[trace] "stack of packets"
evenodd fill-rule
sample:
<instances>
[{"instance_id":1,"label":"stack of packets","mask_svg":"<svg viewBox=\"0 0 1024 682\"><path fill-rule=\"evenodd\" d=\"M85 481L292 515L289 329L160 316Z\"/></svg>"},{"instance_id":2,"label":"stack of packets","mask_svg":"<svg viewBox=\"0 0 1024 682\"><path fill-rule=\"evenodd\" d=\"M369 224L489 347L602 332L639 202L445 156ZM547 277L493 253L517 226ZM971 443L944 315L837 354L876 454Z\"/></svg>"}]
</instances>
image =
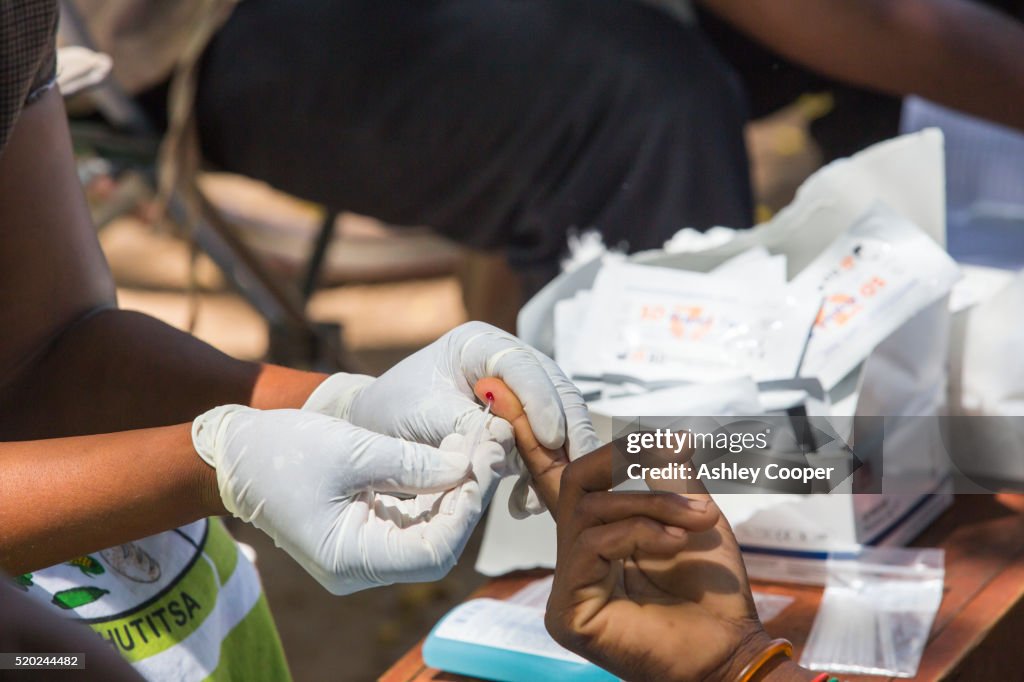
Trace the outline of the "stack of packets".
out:
<instances>
[{"instance_id":1,"label":"stack of packets","mask_svg":"<svg viewBox=\"0 0 1024 682\"><path fill-rule=\"evenodd\" d=\"M917 481L912 494L850 494L851 486L840 486L828 494L736 493L715 498L737 533L752 577L823 584L825 558L861 550L862 545L905 544L950 503L948 465L933 418L946 407L949 336L948 294L960 276L957 265L945 252L944 170L941 132L929 130L885 142L821 169L800 188L793 203L769 222L752 230L715 229L708 238L686 230L660 250L628 256L604 254L563 273L523 307L518 321L520 337L551 355L582 389L601 439L612 439L612 418L707 416L716 417L803 413L840 420L864 416L909 417L898 451L866 469L886 485L909 471ZM503 503L512 485L504 482L492 506L477 569L490 576L554 563L554 528L547 516L514 521Z\"/></svg>"},{"instance_id":2,"label":"stack of packets","mask_svg":"<svg viewBox=\"0 0 1024 682\"><path fill-rule=\"evenodd\" d=\"M958 278L958 268L944 250L912 223L880 204L873 206L789 282L785 254L772 255L761 245L744 252L706 273L615 261L602 265L592 288L555 304L555 359L573 380L657 388L673 384L710 383L745 377L757 382L803 378L817 379L828 392L870 356L875 347L921 310L947 295Z\"/></svg>"}]
</instances>

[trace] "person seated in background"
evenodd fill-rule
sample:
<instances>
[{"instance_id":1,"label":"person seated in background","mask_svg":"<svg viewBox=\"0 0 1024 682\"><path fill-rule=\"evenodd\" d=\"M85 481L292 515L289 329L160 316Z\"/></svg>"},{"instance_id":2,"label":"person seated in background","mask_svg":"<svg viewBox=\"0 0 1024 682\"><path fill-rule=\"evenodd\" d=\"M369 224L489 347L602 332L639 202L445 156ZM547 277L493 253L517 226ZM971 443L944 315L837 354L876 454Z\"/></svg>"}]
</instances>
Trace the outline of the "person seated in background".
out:
<instances>
[{"instance_id":1,"label":"person seated in background","mask_svg":"<svg viewBox=\"0 0 1024 682\"><path fill-rule=\"evenodd\" d=\"M741 81L727 59L737 55L720 32L676 18L659 8L681 4L672 0L462 0L378 2L363 0L248 0L238 3L201 55L196 96L196 117L203 156L221 169L259 179L296 196L400 225L427 225L465 245L505 251L530 292L556 274L569 230L598 229L608 245L627 245L630 251L657 248L682 227L751 226L753 211L743 131L749 104L762 116L775 93L799 94L772 77L776 62ZM800 67L859 88L894 95L915 94L1010 125L1024 128L1024 30L1015 20L968 0L696 0L701 12ZM164 116L168 80L196 22L213 21L227 0L74 0L100 48L113 56L115 75L157 116Z\"/></svg>"}]
</instances>

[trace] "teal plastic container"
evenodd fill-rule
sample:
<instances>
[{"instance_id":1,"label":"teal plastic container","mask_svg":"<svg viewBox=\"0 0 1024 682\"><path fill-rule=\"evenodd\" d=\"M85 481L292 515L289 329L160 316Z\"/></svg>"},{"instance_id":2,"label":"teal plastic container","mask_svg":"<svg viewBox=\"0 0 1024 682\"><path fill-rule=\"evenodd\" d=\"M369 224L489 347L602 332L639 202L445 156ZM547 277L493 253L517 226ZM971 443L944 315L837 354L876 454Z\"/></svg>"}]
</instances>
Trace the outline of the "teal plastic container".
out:
<instances>
[{"instance_id":1,"label":"teal plastic container","mask_svg":"<svg viewBox=\"0 0 1024 682\"><path fill-rule=\"evenodd\" d=\"M428 666L450 672L497 682L537 682L541 680L553 680L569 682L618 682L617 677L590 663L572 661L470 642L460 639L449 639L438 635L439 630L443 630L446 620L459 613L457 608L437 623L428 636L423 647L423 658Z\"/></svg>"}]
</instances>

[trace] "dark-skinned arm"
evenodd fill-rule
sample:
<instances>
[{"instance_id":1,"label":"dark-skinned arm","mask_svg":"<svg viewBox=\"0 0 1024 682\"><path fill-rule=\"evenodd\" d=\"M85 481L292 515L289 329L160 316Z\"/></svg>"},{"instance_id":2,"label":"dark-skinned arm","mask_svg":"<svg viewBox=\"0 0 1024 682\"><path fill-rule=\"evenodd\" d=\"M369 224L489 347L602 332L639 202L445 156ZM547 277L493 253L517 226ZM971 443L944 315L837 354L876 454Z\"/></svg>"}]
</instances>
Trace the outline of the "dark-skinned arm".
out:
<instances>
[{"instance_id":1,"label":"dark-skinned arm","mask_svg":"<svg viewBox=\"0 0 1024 682\"><path fill-rule=\"evenodd\" d=\"M1024 130L1024 28L1013 19L967 0L701 0L702 5L767 47L808 68L851 83L897 95L916 94L954 108Z\"/></svg>"},{"instance_id":2,"label":"dark-skinned arm","mask_svg":"<svg viewBox=\"0 0 1024 682\"><path fill-rule=\"evenodd\" d=\"M189 421L216 404L235 403L264 408L299 407L324 376L235 360L182 332L145 315L117 310L113 282L93 229L75 171L64 109L59 93L54 89L23 111L0 158L0 330L0 455L0 568L17 574L223 512L213 469L200 460L192 447Z\"/></svg>"}]
</instances>

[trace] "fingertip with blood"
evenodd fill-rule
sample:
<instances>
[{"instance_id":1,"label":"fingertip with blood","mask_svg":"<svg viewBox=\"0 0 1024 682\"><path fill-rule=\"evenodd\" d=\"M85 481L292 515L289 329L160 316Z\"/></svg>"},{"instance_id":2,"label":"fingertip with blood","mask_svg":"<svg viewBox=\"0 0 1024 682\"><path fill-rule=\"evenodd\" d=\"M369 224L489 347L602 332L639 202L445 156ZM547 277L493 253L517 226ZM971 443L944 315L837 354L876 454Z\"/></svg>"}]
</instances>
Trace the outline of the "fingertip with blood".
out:
<instances>
[{"instance_id":1,"label":"fingertip with blood","mask_svg":"<svg viewBox=\"0 0 1024 682\"><path fill-rule=\"evenodd\" d=\"M518 398L502 380L495 377L486 377L479 380L474 387L474 393L481 401L491 405L493 414L506 420L511 424L519 453L539 487L538 492L549 509L557 501L558 483L562 466L568 463L568 459L563 449L551 449L544 447L532 430L532 424Z\"/></svg>"}]
</instances>

